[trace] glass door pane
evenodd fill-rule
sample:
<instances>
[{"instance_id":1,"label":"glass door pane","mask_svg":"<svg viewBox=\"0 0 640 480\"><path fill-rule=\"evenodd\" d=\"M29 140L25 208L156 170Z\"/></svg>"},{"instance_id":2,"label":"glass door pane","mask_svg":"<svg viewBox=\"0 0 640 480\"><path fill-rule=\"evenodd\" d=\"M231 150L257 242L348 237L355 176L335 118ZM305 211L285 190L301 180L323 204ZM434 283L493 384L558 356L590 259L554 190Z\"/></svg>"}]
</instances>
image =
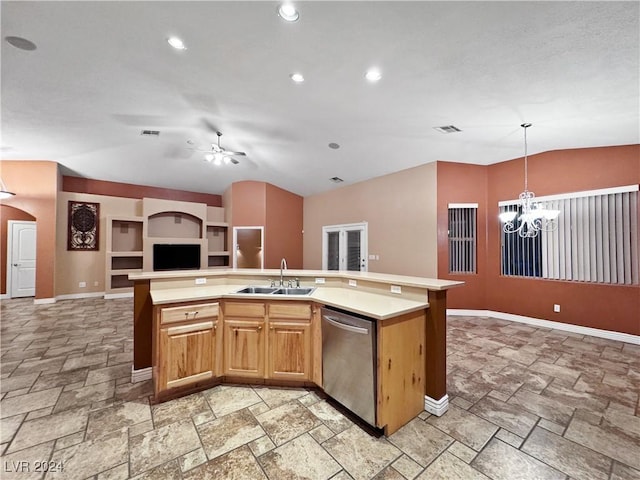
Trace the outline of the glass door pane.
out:
<instances>
[{"instance_id":1,"label":"glass door pane","mask_svg":"<svg viewBox=\"0 0 640 480\"><path fill-rule=\"evenodd\" d=\"M340 233L339 231L327 232L327 270L340 270L340 251L339 247Z\"/></svg>"},{"instance_id":2,"label":"glass door pane","mask_svg":"<svg viewBox=\"0 0 640 480\"><path fill-rule=\"evenodd\" d=\"M361 230L352 230L346 232L346 270L353 271L361 271Z\"/></svg>"}]
</instances>

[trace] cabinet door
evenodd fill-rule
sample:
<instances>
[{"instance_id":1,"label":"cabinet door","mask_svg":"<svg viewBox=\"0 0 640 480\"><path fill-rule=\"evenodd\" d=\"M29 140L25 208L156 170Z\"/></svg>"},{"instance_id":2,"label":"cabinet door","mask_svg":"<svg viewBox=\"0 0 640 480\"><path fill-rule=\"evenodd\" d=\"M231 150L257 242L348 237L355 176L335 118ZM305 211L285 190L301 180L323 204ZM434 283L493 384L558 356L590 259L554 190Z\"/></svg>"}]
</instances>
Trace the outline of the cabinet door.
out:
<instances>
[{"instance_id":1,"label":"cabinet door","mask_svg":"<svg viewBox=\"0 0 640 480\"><path fill-rule=\"evenodd\" d=\"M264 373L264 320L233 320L225 320L223 344L224 344L225 374L230 376L263 377Z\"/></svg>"},{"instance_id":2,"label":"cabinet door","mask_svg":"<svg viewBox=\"0 0 640 480\"><path fill-rule=\"evenodd\" d=\"M216 335L215 321L207 321L198 323L172 327L164 327L160 329L159 334L160 359L156 391L161 391L194 383L212 378L214 374Z\"/></svg>"},{"instance_id":3,"label":"cabinet door","mask_svg":"<svg viewBox=\"0 0 640 480\"><path fill-rule=\"evenodd\" d=\"M268 378L296 380L308 380L310 376L311 343L310 338L310 322L298 322L270 320L269 327L269 373Z\"/></svg>"}]
</instances>

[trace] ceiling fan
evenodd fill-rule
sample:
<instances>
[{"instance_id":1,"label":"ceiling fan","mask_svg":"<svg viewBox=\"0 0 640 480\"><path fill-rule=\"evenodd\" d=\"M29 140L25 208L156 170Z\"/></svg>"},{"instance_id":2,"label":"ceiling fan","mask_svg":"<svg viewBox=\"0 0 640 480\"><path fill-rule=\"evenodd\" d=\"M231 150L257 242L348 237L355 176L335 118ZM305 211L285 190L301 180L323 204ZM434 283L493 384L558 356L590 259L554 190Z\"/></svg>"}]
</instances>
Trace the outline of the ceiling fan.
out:
<instances>
[{"instance_id":1,"label":"ceiling fan","mask_svg":"<svg viewBox=\"0 0 640 480\"><path fill-rule=\"evenodd\" d=\"M220 146L220 142L221 132L216 131L217 139L217 144L211 144L211 150L206 150L205 159L208 162L218 166L224 164L228 164L230 163L237 164L240 162L236 159L232 157L237 156L246 156L246 152L236 152L227 150Z\"/></svg>"}]
</instances>

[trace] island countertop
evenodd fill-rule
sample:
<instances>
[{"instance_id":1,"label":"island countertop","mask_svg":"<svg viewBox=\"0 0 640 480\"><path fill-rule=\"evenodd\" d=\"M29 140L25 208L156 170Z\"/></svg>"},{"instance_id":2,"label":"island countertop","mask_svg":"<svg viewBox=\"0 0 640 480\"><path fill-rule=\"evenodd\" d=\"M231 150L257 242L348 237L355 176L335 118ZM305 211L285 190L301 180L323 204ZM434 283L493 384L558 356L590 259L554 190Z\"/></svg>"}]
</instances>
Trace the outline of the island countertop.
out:
<instances>
[{"instance_id":1,"label":"island countertop","mask_svg":"<svg viewBox=\"0 0 640 480\"><path fill-rule=\"evenodd\" d=\"M427 290L444 290L463 284L454 281L365 272L322 271L316 270L285 270L284 275L287 280L296 277L302 284L315 287L313 293L306 295L241 294L236 292L244 287L280 278L280 270L273 269L257 270L241 270L225 269L170 272L151 272L130 274L130 280L151 280L150 294L154 305L162 305L190 301L224 299L263 300L294 300L311 301L324 305L343 309L379 320L383 320L429 307ZM391 293L391 286L400 289L401 293ZM196 284L203 279L207 279L205 284Z\"/></svg>"}]
</instances>

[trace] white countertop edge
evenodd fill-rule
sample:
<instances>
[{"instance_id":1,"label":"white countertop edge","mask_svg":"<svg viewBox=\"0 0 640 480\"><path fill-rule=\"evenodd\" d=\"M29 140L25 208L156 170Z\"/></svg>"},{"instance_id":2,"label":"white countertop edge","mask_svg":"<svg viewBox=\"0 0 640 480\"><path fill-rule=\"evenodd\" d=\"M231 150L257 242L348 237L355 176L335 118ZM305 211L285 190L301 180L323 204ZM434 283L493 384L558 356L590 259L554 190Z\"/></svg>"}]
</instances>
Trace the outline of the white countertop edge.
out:
<instances>
[{"instance_id":1,"label":"white countertop edge","mask_svg":"<svg viewBox=\"0 0 640 480\"><path fill-rule=\"evenodd\" d=\"M211 286L157 290L152 290L150 294L154 305L163 305L182 302L204 301L221 299L303 301L310 301L331 307L335 307L379 320L384 320L408 313L428 308L430 303L400 298L393 298L368 292L357 292L352 290L333 287L329 287L325 290L321 286L309 295L286 295L254 294L248 295L235 293L245 285L213 285ZM378 304L368 308L364 305L370 305L380 302L387 305L383 308ZM347 293L346 298L341 298L342 294Z\"/></svg>"},{"instance_id":2,"label":"white countertop edge","mask_svg":"<svg viewBox=\"0 0 640 480\"><path fill-rule=\"evenodd\" d=\"M431 290L445 290L463 285L465 282L431 278L369 272L336 271L316 270L296 270L286 269L283 274L288 278L295 277L318 277L331 278L358 279L412 287L425 288ZM199 270L192 270L157 272L138 272L129 274L129 280L175 279L201 277L251 276L260 276L276 278L280 276L280 269L203 269Z\"/></svg>"}]
</instances>

